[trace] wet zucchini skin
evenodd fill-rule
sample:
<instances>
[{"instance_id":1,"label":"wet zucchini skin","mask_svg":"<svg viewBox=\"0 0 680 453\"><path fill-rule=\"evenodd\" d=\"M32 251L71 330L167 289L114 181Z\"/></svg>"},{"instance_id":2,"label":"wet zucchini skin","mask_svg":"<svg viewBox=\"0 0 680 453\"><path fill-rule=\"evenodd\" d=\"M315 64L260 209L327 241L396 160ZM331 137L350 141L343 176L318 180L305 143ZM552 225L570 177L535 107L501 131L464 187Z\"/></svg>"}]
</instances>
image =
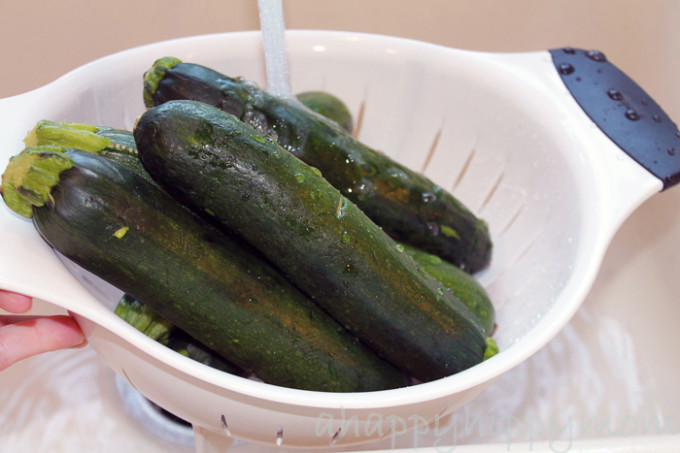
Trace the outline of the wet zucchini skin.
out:
<instances>
[{"instance_id":1,"label":"wet zucchini skin","mask_svg":"<svg viewBox=\"0 0 680 453\"><path fill-rule=\"evenodd\" d=\"M361 143L332 121L311 112L302 105L272 96L254 84L232 78L204 66L182 62L172 58L158 60L146 75L144 96L147 106L158 105L170 100L189 99L207 103L232 114L272 136L282 146L306 163L319 169L326 179L357 205L374 221L395 239L441 257L472 274L490 263L492 245L487 225L452 195L422 175L398 163L384 154Z\"/></svg>"},{"instance_id":2,"label":"wet zucchini skin","mask_svg":"<svg viewBox=\"0 0 680 453\"><path fill-rule=\"evenodd\" d=\"M349 110L342 100L327 92L321 91L308 91L296 94L296 99L309 109L333 121L349 134L352 134L354 129L354 120Z\"/></svg>"},{"instance_id":3,"label":"wet zucchini skin","mask_svg":"<svg viewBox=\"0 0 680 453\"><path fill-rule=\"evenodd\" d=\"M492 336L495 325L495 309L484 287L471 275L463 271L456 266L443 260L437 256L414 248L407 245L403 245L405 253L412 257L420 268L441 283L443 287L452 292L457 297L472 311L482 324L488 336Z\"/></svg>"},{"instance_id":4,"label":"wet zucchini skin","mask_svg":"<svg viewBox=\"0 0 680 453\"><path fill-rule=\"evenodd\" d=\"M123 166L88 152L68 150L75 166L61 173L59 183L52 191L53 201L42 207L33 207L33 217L36 228L49 244L69 258L147 305L211 349L269 383L301 389L334 392L370 391L403 386L402 374L359 343L268 265L244 253L237 244L200 220L157 187ZM129 228L124 234L117 234L122 228Z\"/></svg>"},{"instance_id":5,"label":"wet zucchini skin","mask_svg":"<svg viewBox=\"0 0 680 453\"><path fill-rule=\"evenodd\" d=\"M410 256L355 205L324 179L315 168L307 165L266 136L229 114L203 103L191 101L170 101L147 111L139 118L134 132L140 158L152 177L175 198L198 213L206 215L242 237L258 249L299 288L355 335L391 363L420 380L428 381L450 375L481 362L485 346L484 329L470 310L432 278L421 273Z\"/></svg>"}]
</instances>

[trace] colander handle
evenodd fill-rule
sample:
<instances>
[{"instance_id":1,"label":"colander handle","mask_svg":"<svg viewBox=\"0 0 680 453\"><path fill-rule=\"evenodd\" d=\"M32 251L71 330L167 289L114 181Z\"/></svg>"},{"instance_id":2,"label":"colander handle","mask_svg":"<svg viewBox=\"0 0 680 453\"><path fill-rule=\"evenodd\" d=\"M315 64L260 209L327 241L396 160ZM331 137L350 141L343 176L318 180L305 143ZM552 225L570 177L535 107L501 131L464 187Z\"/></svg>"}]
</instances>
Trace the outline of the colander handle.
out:
<instances>
[{"instance_id":1,"label":"colander handle","mask_svg":"<svg viewBox=\"0 0 680 453\"><path fill-rule=\"evenodd\" d=\"M662 181L664 190L680 182L680 133L677 126L655 101L633 80L609 61L603 52L592 50L584 50L567 47L549 51L556 69L568 89L576 101L602 132L635 161Z\"/></svg>"}]
</instances>

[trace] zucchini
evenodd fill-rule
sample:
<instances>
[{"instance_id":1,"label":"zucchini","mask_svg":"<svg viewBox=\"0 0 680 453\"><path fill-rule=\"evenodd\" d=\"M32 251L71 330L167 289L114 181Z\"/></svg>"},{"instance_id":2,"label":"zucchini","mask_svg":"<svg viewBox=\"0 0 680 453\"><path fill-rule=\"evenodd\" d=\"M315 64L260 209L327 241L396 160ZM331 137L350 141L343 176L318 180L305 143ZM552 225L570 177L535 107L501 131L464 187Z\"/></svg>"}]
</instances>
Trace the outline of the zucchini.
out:
<instances>
[{"instance_id":1,"label":"zucchini","mask_svg":"<svg viewBox=\"0 0 680 453\"><path fill-rule=\"evenodd\" d=\"M493 333L495 325L495 309L485 290L477 280L469 274L458 267L442 259L438 256L426 252L406 244L401 244L407 254L411 256L422 269L442 284L447 290L451 290L477 317L481 322L489 336ZM353 131L353 119L346 105L338 98L329 93L321 91L311 91L298 94L297 99L309 109L334 121L349 133Z\"/></svg>"},{"instance_id":2,"label":"zucchini","mask_svg":"<svg viewBox=\"0 0 680 453\"><path fill-rule=\"evenodd\" d=\"M422 381L437 379L465 369L481 362L486 345L484 328L468 308L434 279L419 272L412 258L362 211L325 180L316 169L305 164L268 137L231 115L204 103L192 101L171 101L148 110L138 119L134 132L140 158L151 176L170 194L195 212L208 217L229 231L240 235L274 264L299 288L357 337L395 366Z\"/></svg>"},{"instance_id":3,"label":"zucchini","mask_svg":"<svg viewBox=\"0 0 680 453\"><path fill-rule=\"evenodd\" d=\"M406 254L412 257L418 266L425 272L437 280L446 290L450 291L468 307L480 321L484 328L487 335L491 337L495 326L495 309L484 287L471 275L465 272L458 267L443 260L439 257L420 250L405 244L400 244Z\"/></svg>"},{"instance_id":4,"label":"zucchini","mask_svg":"<svg viewBox=\"0 0 680 453\"><path fill-rule=\"evenodd\" d=\"M13 210L32 217L35 227L50 245L76 263L144 303L207 347L270 384L301 389L335 392L371 391L402 386L403 375L358 342L268 264L243 251L239 244L199 219L160 189L126 167L89 152L45 146L30 148L13 158L3 176L2 195Z\"/></svg>"},{"instance_id":5,"label":"zucchini","mask_svg":"<svg viewBox=\"0 0 680 453\"><path fill-rule=\"evenodd\" d=\"M352 115L344 102L337 97L329 93L322 91L307 91L296 95L297 100L310 110L327 118L335 122L345 131L350 134L352 133L354 128Z\"/></svg>"},{"instance_id":6,"label":"zucchini","mask_svg":"<svg viewBox=\"0 0 680 453\"><path fill-rule=\"evenodd\" d=\"M148 108L171 100L186 99L205 102L234 115L273 137L280 145L308 164L319 169L327 180L342 192L344 196L358 205L369 217L395 239L436 255L472 273L486 267L490 261L492 245L487 225L448 192L424 176L407 168L355 139L334 122L309 112L305 107L273 96L249 82L229 77L204 66L184 62L172 57L158 59L144 76L144 100Z\"/></svg>"},{"instance_id":7,"label":"zucchini","mask_svg":"<svg viewBox=\"0 0 680 453\"><path fill-rule=\"evenodd\" d=\"M124 295L115 308L114 312L122 319L150 338L168 347L177 352L203 364L231 374L246 376L245 372L206 347L185 332L175 327L170 321L154 312L151 308L128 295Z\"/></svg>"},{"instance_id":8,"label":"zucchini","mask_svg":"<svg viewBox=\"0 0 680 453\"><path fill-rule=\"evenodd\" d=\"M114 309L114 313L129 324L150 338L162 344L168 345L171 333L176 329L170 321L154 312L151 308L138 301L131 296L126 294L120 300Z\"/></svg>"}]
</instances>

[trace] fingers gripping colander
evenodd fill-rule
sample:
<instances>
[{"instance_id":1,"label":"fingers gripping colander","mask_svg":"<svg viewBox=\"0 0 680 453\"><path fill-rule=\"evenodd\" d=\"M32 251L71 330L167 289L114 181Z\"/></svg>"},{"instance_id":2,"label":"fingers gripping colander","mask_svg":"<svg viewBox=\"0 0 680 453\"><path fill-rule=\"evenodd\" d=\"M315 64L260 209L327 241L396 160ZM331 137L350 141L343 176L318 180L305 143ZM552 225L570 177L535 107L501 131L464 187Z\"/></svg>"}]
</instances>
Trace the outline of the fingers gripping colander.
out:
<instances>
[{"instance_id":1,"label":"fingers gripping colander","mask_svg":"<svg viewBox=\"0 0 680 453\"><path fill-rule=\"evenodd\" d=\"M148 398L194 425L198 451L222 451L234 438L286 447L335 447L369 441L449 413L476 396L499 375L526 359L553 337L575 312L589 289L609 241L623 220L645 199L677 182L680 142L675 125L643 92L598 54L566 50L513 54L468 52L394 38L334 32L293 32L286 35L293 92L323 88L345 100L359 120L359 139L422 172L452 192L488 222L495 245L491 266L478 275L497 306L499 355L475 367L445 379L408 388L361 394L331 394L285 389L228 375L195 363L144 337L111 313L121 293L60 258L39 237L30 223L1 206L2 254L0 261L0 286L52 302L74 313L95 349L109 365ZM171 55L265 84L260 33L250 32L188 38L137 48L93 62L38 90L0 101L2 165L22 148L22 137L40 119L79 121L130 128L142 110L142 74L157 57Z\"/></svg>"}]
</instances>

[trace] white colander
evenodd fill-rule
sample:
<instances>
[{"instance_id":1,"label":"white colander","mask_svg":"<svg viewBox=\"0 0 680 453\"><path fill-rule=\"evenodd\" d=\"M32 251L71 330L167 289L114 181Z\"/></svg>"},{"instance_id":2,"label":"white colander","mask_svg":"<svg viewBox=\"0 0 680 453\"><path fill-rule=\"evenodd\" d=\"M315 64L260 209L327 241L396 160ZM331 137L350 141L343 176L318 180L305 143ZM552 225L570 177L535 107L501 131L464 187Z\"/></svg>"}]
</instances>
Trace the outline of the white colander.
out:
<instances>
[{"instance_id":1,"label":"white colander","mask_svg":"<svg viewBox=\"0 0 680 453\"><path fill-rule=\"evenodd\" d=\"M100 357L145 396L194 426L197 452L223 452L234 439L291 448L306 447L321 449L368 442L445 415L471 400L498 377L536 352L566 324L587 294L612 236L625 218L644 200L676 182L680 145L676 127L658 107L599 54L567 49L516 54L497 54L462 51L403 39L342 32L292 31L286 35L293 92L322 89L341 97L359 120L357 138L430 177L441 186L450 190L488 223L495 244L491 266L478 275L496 305L498 329L494 335L502 352L484 363L448 378L407 388L359 394L334 394L286 389L221 373L173 352L147 338L111 313L121 293L58 257L39 237L30 222L0 206L0 287L46 300L73 312ZM35 91L0 101L0 159L3 169L9 157L22 150L25 133L40 119L79 121L130 129L142 109L142 75L158 57L170 55L264 84L265 70L258 31L193 37L144 46L94 61ZM569 84L590 113L580 107L565 84ZM633 159L613 141L634 153ZM640 158L640 149L652 152Z\"/></svg>"}]
</instances>

